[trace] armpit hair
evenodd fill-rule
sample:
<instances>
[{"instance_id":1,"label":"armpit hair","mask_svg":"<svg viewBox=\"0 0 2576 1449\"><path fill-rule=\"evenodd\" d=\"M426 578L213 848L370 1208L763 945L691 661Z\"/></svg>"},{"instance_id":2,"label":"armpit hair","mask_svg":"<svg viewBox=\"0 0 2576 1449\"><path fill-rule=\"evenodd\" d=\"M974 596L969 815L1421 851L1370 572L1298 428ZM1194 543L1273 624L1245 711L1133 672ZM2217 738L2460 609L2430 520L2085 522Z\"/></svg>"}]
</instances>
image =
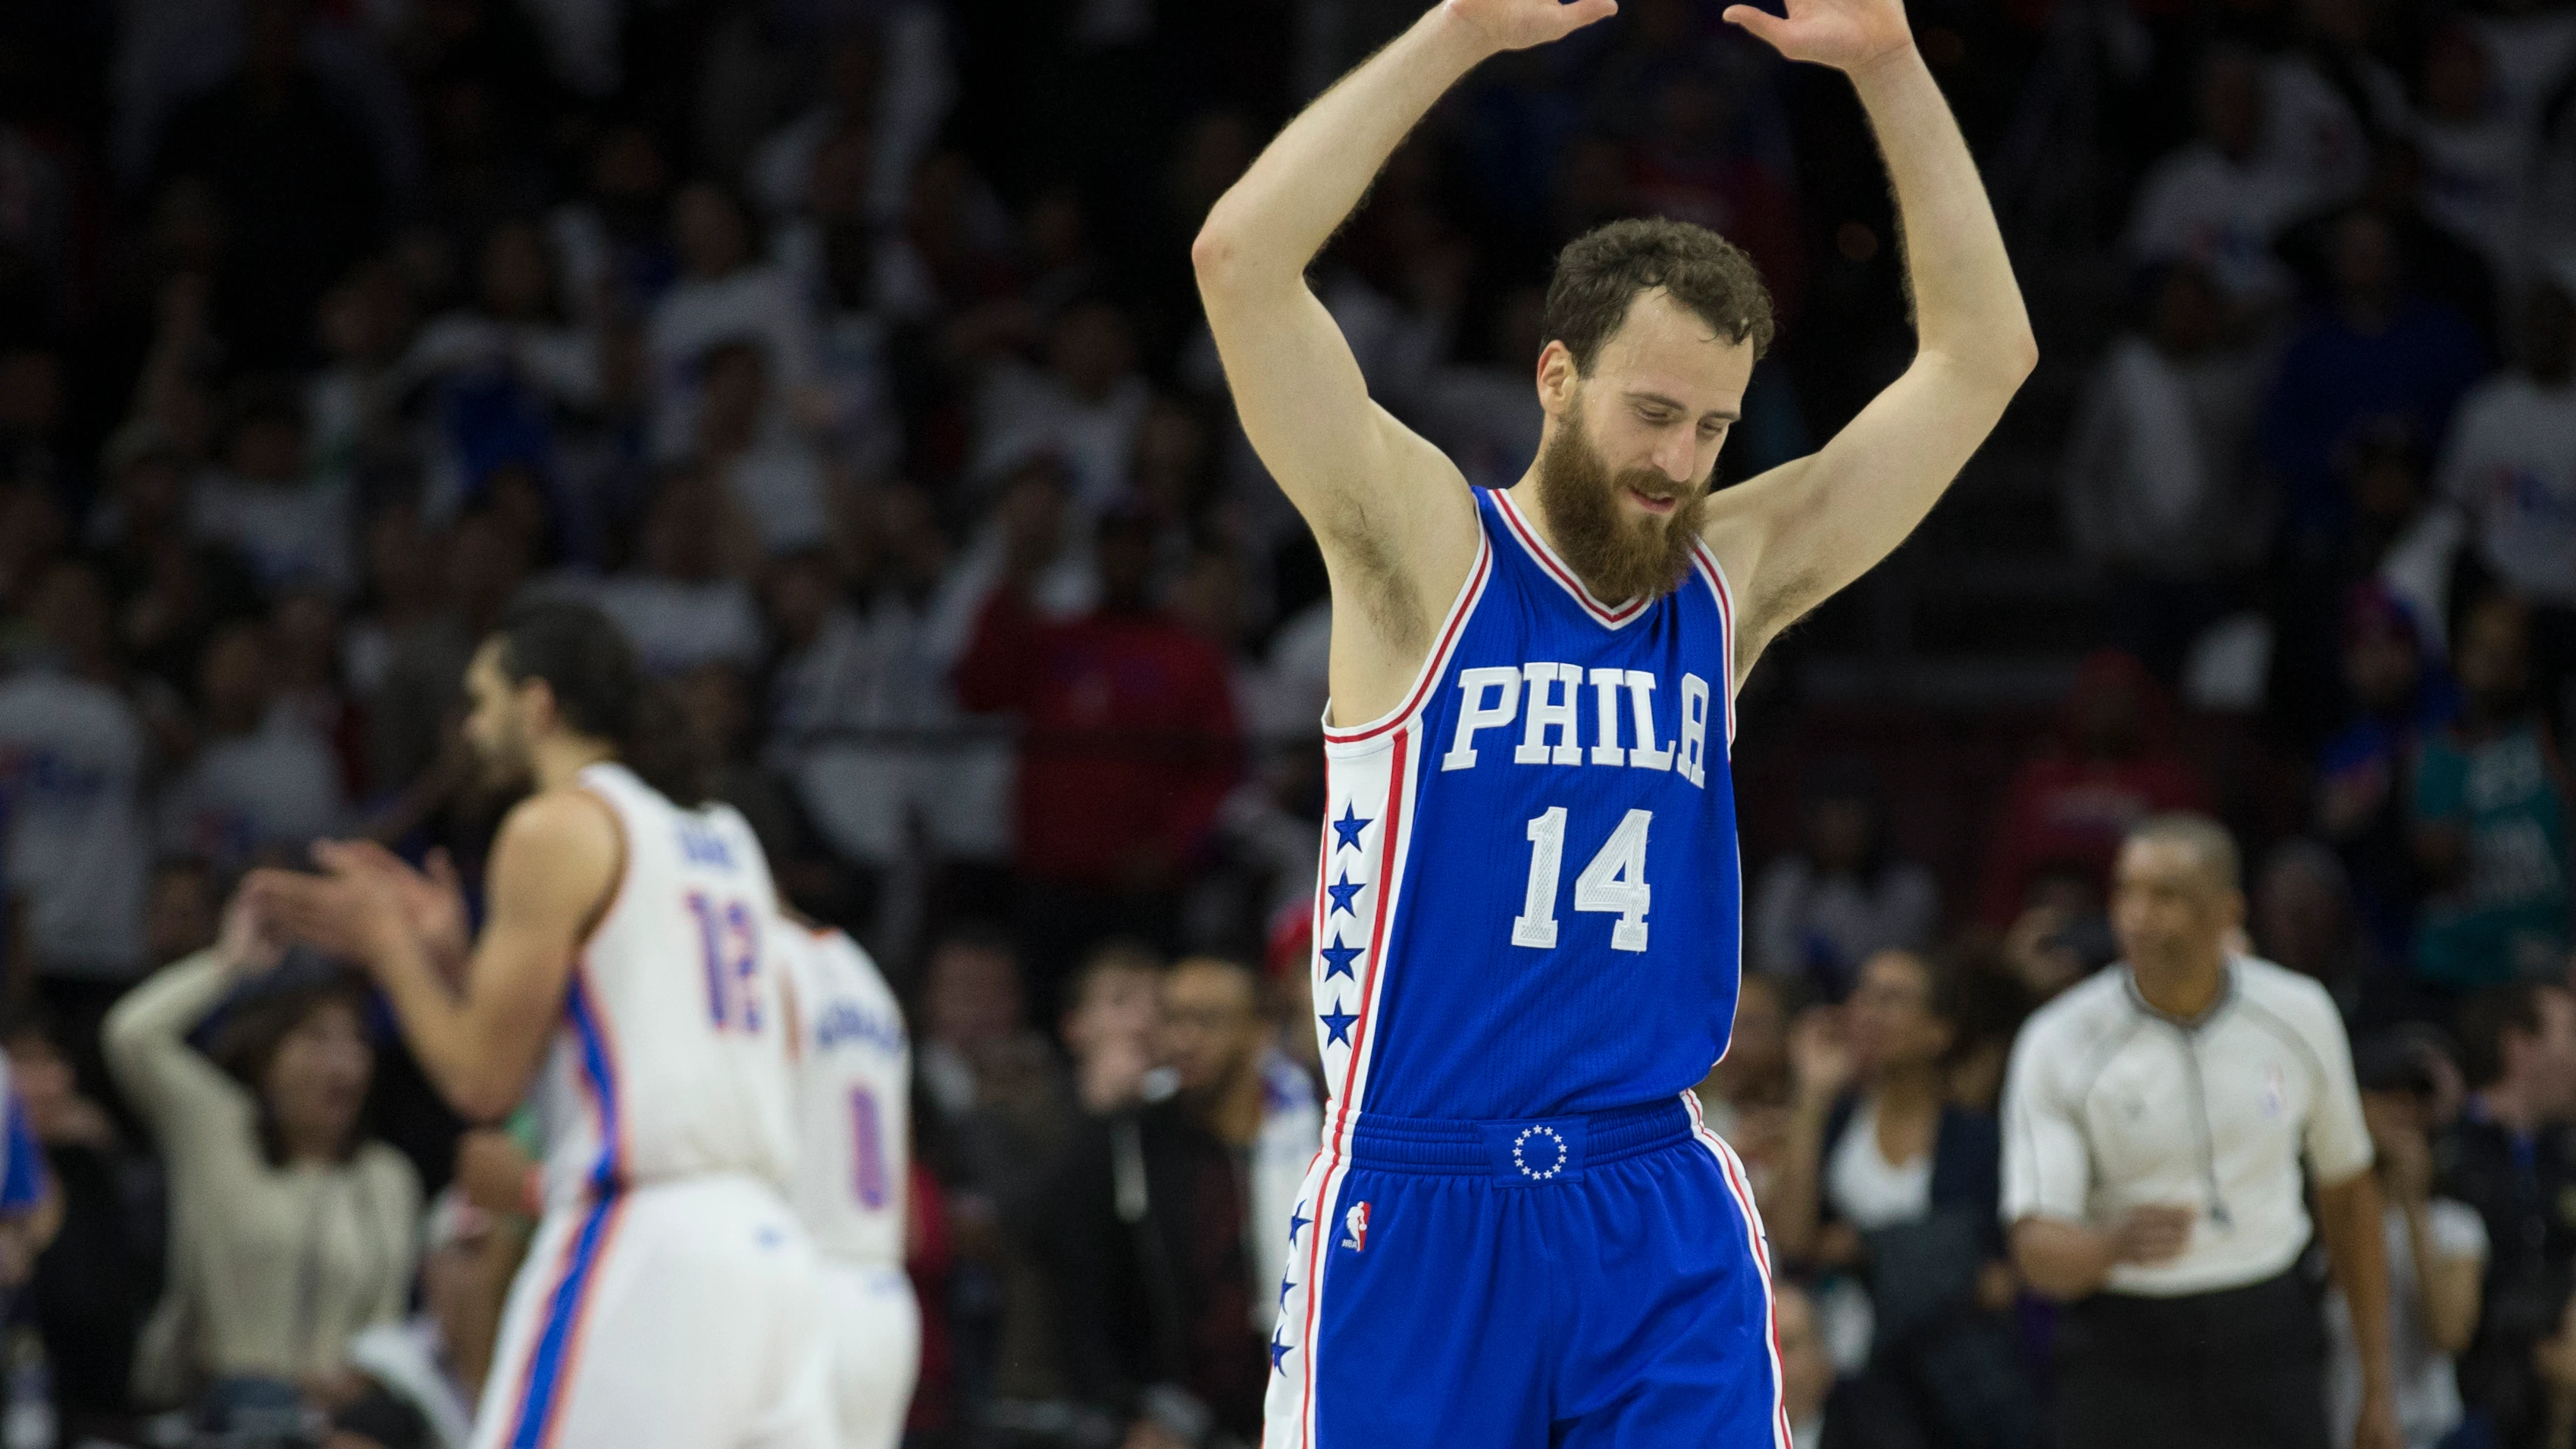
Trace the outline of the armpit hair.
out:
<instances>
[{"instance_id":1,"label":"armpit hair","mask_svg":"<svg viewBox=\"0 0 2576 1449\"><path fill-rule=\"evenodd\" d=\"M1370 519L1366 501L1358 497L1343 498L1331 511L1326 528L1350 572L1358 606L1388 645L1402 653L1428 648L1429 626L1409 579L1387 544L1385 530Z\"/></svg>"}]
</instances>

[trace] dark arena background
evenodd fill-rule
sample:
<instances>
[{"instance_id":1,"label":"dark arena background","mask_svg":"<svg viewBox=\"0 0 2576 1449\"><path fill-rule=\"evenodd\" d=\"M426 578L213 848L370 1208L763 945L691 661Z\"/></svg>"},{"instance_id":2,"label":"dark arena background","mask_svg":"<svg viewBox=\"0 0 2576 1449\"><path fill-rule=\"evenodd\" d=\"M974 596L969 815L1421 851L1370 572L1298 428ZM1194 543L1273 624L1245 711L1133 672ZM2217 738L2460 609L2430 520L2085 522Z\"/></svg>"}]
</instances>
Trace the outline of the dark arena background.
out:
<instances>
[{"instance_id":1,"label":"dark arena background","mask_svg":"<svg viewBox=\"0 0 2576 1449\"><path fill-rule=\"evenodd\" d=\"M0 1449L183 1445L461 1449L524 1232L526 1127L468 1131L353 975L314 954L154 1017L118 1004L218 946L235 881L336 837L454 861L476 912L500 811L461 737L468 658L514 602L568 596L607 612L668 694L657 738L753 824L787 900L866 945L906 1005L914 1067L906 1264L924 1320L908 1447L1181 1449L1257 1443L1285 1224L1317 1127L1311 961L1330 611L1321 553L1237 426L1190 262L1208 209L1300 107L1422 15L1425 0L13 0L0 13L0 986L13 1126L0 1193ZM2410 1449L2576 1447L2576 1044L2566 739L2576 724L2576 5L2538 0L1915 0L1912 33L1978 160L2038 337L2040 366L1932 517L1897 554L1772 645L1739 696L1744 983L1732 1049L1697 1093L1771 1221L1780 1368L1795 1449L2085 1449L2058 1401L2085 1298L2031 1281L1998 1214L2005 1067L2026 1018L2122 954L2110 872L2133 825L2184 810L2222 821L2243 855L2245 950L2322 983L2343 1021L2385 1211L2395 1410ZM1700 0L1625 0L1615 20L1481 66L1431 112L1309 274L1381 404L1488 488L1518 481L1538 448L1541 303L1558 248L1603 221L1657 215L1713 228L1756 260L1780 320L1718 467L1719 488L1819 448L1913 357L1902 243L1871 130L1843 75L1786 61ZM2296 1268L2336 1449L2361 1411L2361 1359L2319 1242ZM1854 1228L1900 1110L1940 1121L1914 1214ZM293 1161L279 1123L330 1099L364 1103L355 1153ZM357 1005L357 1036L314 1045L326 1002ZM2195 1131L2281 1105L2204 1102Z\"/></svg>"}]
</instances>

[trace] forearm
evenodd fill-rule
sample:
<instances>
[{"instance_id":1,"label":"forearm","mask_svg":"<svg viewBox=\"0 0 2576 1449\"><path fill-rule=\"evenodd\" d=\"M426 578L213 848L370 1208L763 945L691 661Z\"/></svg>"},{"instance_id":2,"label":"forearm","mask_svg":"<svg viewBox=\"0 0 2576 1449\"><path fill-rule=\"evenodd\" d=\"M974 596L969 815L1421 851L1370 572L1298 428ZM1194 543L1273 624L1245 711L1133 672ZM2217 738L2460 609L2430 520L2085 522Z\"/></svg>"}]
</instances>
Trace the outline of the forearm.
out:
<instances>
[{"instance_id":1,"label":"forearm","mask_svg":"<svg viewBox=\"0 0 2576 1449\"><path fill-rule=\"evenodd\" d=\"M2366 1171L2349 1182L2318 1191L2318 1226L2326 1246L2332 1275L2348 1305L2364 1387L2382 1391L2390 1385L2389 1309L2386 1260L2381 1229L2382 1203L2375 1178Z\"/></svg>"},{"instance_id":2,"label":"forearm","mask_svg":"<svg viewBox=\"0 0 2576 1449\"><path fill-rule=\"evenodd\" d=\"M477 1122L504 1114L515 1102L497 1100L476 1041L466 1001L454 994L440 977L420 942L408 940L374 963L375 979L390 1001L405 1044L429 1081L457 1113Z\"/></svg>"},{"instance_id":3,"label":"forearm","mask_svg":"<svg viewBox=\"0 0 2576 1449\"><path fill-rule=\"evenodd\" d=\"M1398 146L1445 92L1495 51L1485 35L1443 5L1430 10L1409 30L1335 85L1290 123L1211 211L1197 253L1204 285L1217 285L1220 277L1242 282L1297 280L1360 200Z\"/></svg>"},{"instance_id":4,"label":"forearm","mask_svg":"<svg viewBox=\"0 0 2576 1449\"><path fill-rule=\"evenodd\" d=\"M1874 131L1893 185L1920 350L1964 367L2007 374L2016 386L2035 356L2029 320L1982 178L1946 100L1917 50L1908 44L1850 73Z\"/></svg>"},{"instance_id":5,"label":"forearm","mask_svg":"<svg viewBox=\"0 0 2576 1449\"><path fill-rule=\"evenodd\" d=\"M1793 1105L1784 1154L1773 1199L1778 1215L1766 1221L1774 1243L1783 1255L1794 1260L1808 1257L1814 1249L1820 1218L1820 1184L1825 1131L1829 1104L1812 1103L1802 1099Z\"/></svg>"},{"instance_id":6,"label":"forearm","mask_svg":"<svg viewBox=\"0 0 2576 1449\"><path fill-rule=\"evenodd\" d=\"M2054 1219L2026 1218L2014 1224L2010 1237L2012 1260L2026 1282L2038 1294L2059 1301L2075 1301L2102 1289L2119 1257L2112 1236L2078 1224Z\"/></svg>"}]
</instances>

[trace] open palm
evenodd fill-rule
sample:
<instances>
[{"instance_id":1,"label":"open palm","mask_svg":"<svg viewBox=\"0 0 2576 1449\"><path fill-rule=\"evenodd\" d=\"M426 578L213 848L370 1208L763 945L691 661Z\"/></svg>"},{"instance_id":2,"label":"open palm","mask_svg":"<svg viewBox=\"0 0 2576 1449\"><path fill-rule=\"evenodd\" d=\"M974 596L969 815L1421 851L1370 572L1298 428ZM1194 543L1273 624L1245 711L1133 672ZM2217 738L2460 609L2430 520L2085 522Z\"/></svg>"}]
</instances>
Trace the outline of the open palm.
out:
<instances>
[{"instance_id":1,"label":"open palm","mask_svg":"<svg viewBox=\"0 0 2576 1449\"><path fill-rule=\"evenodd\" d=\"M1901 0L1786 0L1785 18L1748 4L1730 5L1722 17L1759 37L1792 60L1827 65L1850 73L1909 46L1912 39Z\"/></svg>"},{"instance_id":2,"label":"open palm","mask_svg":"<svg viewBox=\"0 0 2576 1449\"><path fill-rule=\"evenodd\" d=\"M1444 7L1452 16L1473 25L1499 50L1518 50L1550 43L1616 13L1616 0L1445 0Z\"/></svg>"}]
</instances>

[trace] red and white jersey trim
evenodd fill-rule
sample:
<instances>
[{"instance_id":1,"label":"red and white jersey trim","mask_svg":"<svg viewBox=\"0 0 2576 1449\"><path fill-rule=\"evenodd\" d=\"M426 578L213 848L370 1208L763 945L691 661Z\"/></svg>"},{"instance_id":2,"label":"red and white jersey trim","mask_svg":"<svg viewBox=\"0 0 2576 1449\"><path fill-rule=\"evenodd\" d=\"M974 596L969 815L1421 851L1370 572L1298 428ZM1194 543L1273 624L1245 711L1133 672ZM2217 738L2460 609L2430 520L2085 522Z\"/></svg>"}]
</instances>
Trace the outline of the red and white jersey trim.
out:
<instances>
[{"instance_id":1,"label":"red and white jersey trim","mask_svg":"<svg viewBox=\"0 0 2576 1449\"><path fill-rule=\"evenodd\" d=\"M1509 492L1498 490L1493 494L1500 514L1529 555L1597 622L1616 630L1644 614L1651 600L1639 597L1613 607L1598 600L1528 522Z\"/></svg>"},{"instance_id":2,"label":"red and white jersey trim","mask_svg":"<svg viewBox=\"0 0 2576 1449\"><path fill-rule=\"evenodd\" d=\"M1431 651L1401 705L1369 723L1344 728L1333 725L1329 700L1322 727L1328 746L1356 744L1378 738L1418 713L1429 699L1492 573L1491 543L1479 521L1477 551L1467 577L1444 618Z\"/></svg>"}]
</instances>

